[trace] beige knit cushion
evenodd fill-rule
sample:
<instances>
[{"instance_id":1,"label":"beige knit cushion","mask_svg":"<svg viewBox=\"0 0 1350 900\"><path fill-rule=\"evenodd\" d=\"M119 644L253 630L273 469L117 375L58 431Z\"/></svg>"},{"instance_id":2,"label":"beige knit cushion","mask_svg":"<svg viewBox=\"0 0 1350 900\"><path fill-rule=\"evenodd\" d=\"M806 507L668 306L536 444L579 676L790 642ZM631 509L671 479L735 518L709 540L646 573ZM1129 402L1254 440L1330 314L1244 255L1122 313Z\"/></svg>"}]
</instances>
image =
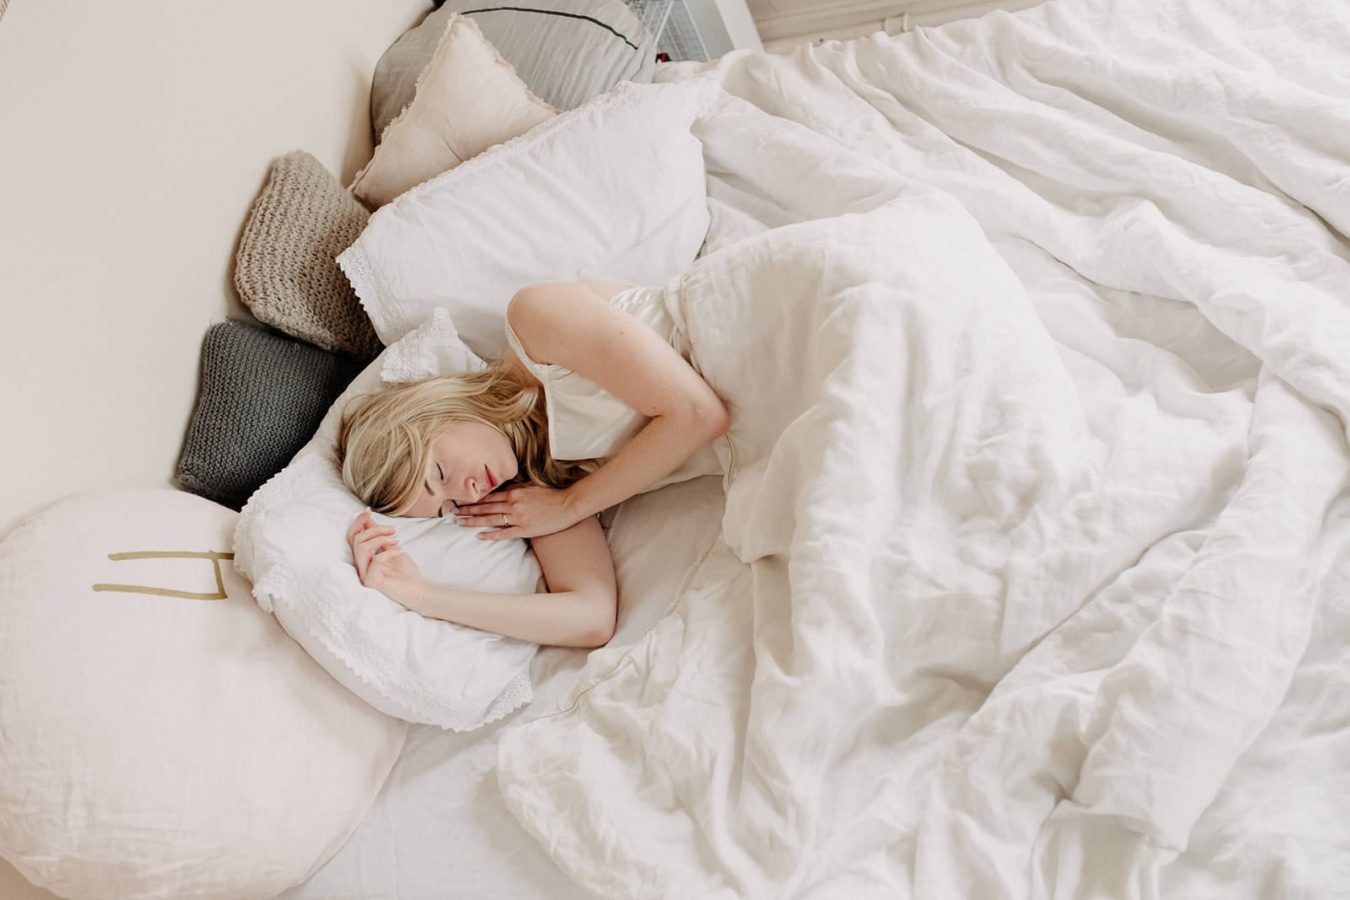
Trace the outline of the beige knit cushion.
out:
<instances>
[{"instance_id":1,"label":"beige knit cushion","mask_svg":"<svg viewBox=\"0 0 1350 900\"><path fill-rule=\"evenodd\" d=\"M259 320L287 334L329 350L346 353L367 361L383 350L367 315L334 259L360 236L370 215L317 159L304 151L294 151L274 161L268 180L251 209L236 258L235 283L242 300Z\"/></svg>"},{"instance_id":2,"label":"beige knit cushion","mask_svg":"<svg viewBox=\"0 0 1350 900\"><path fill-rule=\"evenodd\" d=\"M558 114L558 110L535 95L466 15L451 15L430 60L418 80L413 100L385 129L371 161L357 176L350 190L371 208L380 207L412 187L453 168L490 147L520 135Z\"/></svg>"}]
</instances>

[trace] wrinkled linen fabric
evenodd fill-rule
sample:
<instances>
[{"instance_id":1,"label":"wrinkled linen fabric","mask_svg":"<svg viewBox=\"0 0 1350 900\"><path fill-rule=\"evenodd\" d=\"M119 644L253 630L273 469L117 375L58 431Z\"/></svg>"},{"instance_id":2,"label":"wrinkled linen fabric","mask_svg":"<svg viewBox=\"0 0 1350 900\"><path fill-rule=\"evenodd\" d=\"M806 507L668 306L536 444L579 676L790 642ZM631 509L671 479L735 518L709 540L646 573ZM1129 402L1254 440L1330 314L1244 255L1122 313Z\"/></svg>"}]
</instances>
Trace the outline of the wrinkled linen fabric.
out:
<instances>
[{"instance_id":1,"label":"wrinkled linen fabric","mask_svg":"<svg viewBox=\"0 0 1350 900\"><path fill-rule=\"evenodd\" d=\"M662 67L658 81L715 71L729 94L695 126L705 150L713 226L704 254L668 292L700 369L733 409L723 531L667 615L621 658L583 670L573 701L501 735L497 777L510 811L578 886L603 897L1327 897L1350 882L1350 493L1350 244L1350 7L1326 1L1058 2L890 37L801 46L786 56L737 51L711 63Z\"/></svg>"}]
</instances>

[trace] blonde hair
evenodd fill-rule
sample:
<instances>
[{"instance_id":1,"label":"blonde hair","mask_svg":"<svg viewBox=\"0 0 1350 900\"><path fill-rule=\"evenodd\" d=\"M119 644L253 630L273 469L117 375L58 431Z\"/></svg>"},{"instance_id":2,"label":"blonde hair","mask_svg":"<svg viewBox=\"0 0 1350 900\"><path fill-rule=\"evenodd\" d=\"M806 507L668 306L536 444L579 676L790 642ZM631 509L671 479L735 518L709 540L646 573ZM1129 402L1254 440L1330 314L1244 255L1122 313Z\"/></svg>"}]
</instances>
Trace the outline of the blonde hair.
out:
<instances>
[{"instance_id":1,"label":"blonde hair","mask_svg":"<svg viewBox=\"0 0 1350 900\"><path fill-rule=\"evenodd\" d=\"M453 421L470 421L496 428L508 438L526 481L563 489L600 465L600 460L558 461L548 453L548 424L540 385L527 380L518 369L496 363L480 371L437 377L422 381L402 384L354 398L344 410L338 431L334 460L348 489L376 512L399 516L416 501L428 460L430 443Z\"/></svg>"}]
</instances>

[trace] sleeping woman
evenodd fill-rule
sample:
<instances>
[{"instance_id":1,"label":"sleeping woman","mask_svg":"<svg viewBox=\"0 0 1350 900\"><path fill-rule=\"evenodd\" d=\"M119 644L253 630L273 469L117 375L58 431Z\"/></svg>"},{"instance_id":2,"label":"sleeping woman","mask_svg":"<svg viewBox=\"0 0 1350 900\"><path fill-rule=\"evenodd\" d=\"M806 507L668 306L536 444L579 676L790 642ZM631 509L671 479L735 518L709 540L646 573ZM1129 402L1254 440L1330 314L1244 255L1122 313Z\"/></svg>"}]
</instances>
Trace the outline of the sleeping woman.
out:
<instances>
[{"instance_id":1,"label":"sleeping woman","mask_svg":"<svg viewBox=\"0 0 1350 900\"><path fill-rule=\"evenodd\" d=\"M730 426L727 406L689 363L687 343L665 308L665 288L583 281L533 284L517 292L509 304L505 332L510 351L483 370L400 385L359 397L344 412L337 440L337 460L345 485L369 507L353 520L347 535L361 582L420 614L542 644L595 648L608 642L616 625L617 597L613 562L596 514L634 495L663 484L722 471L711 446ZM549 593L508 596L428 583L398 543L393 529L375 524L370 509L391 516L451 516L486 540L530 538Z\"/></svg>"}]
</instances>

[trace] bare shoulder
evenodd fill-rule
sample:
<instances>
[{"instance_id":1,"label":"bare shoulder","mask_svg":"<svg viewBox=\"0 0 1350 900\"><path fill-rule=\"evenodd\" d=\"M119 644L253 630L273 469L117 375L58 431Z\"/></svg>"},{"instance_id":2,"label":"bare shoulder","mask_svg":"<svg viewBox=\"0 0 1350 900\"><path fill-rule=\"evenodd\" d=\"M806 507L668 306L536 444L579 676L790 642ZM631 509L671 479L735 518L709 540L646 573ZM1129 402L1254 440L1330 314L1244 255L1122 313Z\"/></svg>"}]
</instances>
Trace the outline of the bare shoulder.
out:
<instances>
[{"instance_id":1,"label":"bare shoulder","mask_svg":"<svg viewBox=\"0 0 1350 900\"><path fill-rule=\"evenodd\" d=\"M618 293L635 286L629 283L597 281L534 282L518 290L507 306L507 319L526 353L537 362L546 363L557 348L553 345L570 331L592 327L598 315L607 310L609 301Z\"/></svg>"},{"instance_id":2,"label":"bare shoulder","mask_svg":"<svg viewBox=\"0 0 1350 900\"><path fill-rule=\"evenodd\" d=\"M597 298L606 303L620 292L636 286L630 283L612 281L580 280L573 281L539 282L527 285L518 290L512 299L512 303L521 298L532 298L539 300L557 299L580 295Z\"/></svg>"}]
</instances>

